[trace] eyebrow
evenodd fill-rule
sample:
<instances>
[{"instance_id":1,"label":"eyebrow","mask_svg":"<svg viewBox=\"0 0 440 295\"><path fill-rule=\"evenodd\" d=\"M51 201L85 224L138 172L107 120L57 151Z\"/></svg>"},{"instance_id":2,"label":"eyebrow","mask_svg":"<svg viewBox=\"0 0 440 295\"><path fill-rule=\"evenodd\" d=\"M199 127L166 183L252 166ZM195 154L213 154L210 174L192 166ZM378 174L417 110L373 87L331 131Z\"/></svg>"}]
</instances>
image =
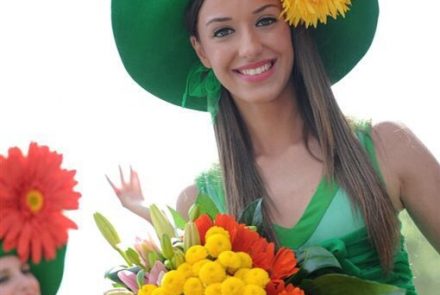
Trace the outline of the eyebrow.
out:
<instances>
[{"instance_id":1,"label":"eyebrow","mask_svg":"<svg viewBox=\"0 0 440 295\"><path fill-rule=\"evenodd\" d=\"M232 18L228 17L217 17L219 18L214 18L206 22L205 26L207 26L212 23L215 22L223 22L232 20ZM270 7L278 7L274 4L269 4L265 5L261 6L263 7L257 8L254 12L253 10L253 14L257 14L261 12Z\"/></svg>"}]
</instances>

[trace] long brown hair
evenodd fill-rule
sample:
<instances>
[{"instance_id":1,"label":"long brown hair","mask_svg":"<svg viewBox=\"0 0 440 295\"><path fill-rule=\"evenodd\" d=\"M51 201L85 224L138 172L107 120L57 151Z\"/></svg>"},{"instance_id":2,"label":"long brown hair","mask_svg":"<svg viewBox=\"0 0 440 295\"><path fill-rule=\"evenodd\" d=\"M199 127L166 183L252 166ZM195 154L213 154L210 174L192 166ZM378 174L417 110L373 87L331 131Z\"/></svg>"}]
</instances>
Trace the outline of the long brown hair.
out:
<instances>
[{"instance_id":1,"label":"long brown hair","mask_svg":"<svg viewBox=\"0 0 440 295\"><path fill-rule=\"evenodd\" d=\"M341 111L334 97L329 80L316 47L306 28L300 27L292 30L295 62L292 73L292 82L296 91L299 109L304 121L305 144L310 136L317 138L321 149L326 175L330 180L334 179L348 194L354 207L359 208L363 215L370 240L377 251L383 268L388 271L392 268L393 256L396 247L398 232L397 215L381 180L375 171L346 118ZM224 179L225 191L229 212L236 215L248 204L258 198L263 197L264 218L268 221L268 226L265 230L270 237L276 240L268 208L271 200L257 166L249 133L243 120L229 93L224 88L219 104L219 111L216 117L214 127L219 153L220 162ZM197 17L204 0L195 0L190 3L186 16L187 27L190 34L197 37Z\"/></svg>"}]
</instances>

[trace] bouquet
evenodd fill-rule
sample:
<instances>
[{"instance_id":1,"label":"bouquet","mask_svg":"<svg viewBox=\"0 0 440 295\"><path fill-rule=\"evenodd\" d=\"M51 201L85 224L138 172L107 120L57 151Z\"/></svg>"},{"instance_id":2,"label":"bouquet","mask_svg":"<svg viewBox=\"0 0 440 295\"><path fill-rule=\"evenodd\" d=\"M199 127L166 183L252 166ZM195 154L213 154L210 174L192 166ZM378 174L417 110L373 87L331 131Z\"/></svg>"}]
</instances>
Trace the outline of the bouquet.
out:
<instances>
[{"instance_id":1,"label":"bouquet","mask_svg":"<svg viewBox=\"0 0 440 295\"><path fill-rule=\"evenodd\" d=\"M352 294L359 294L360 287L365 294L405 294L403 290L396 287L363 280L340 273L341 267L333 254L323 248L315 247L304 249L296 253L292 250L284 247L276 247L274 243L267 240L261 231L263 220L261 212L261 200L257 200L246 208L238 219L226 214L220 214L213 202L206 196L199 196L189 213L190 220L186 222L174 209L168 208L174 222L170 222L164 212L154 205L150 206L150 214L160 245L156 245L151 237L146 240L138 240L134 247L123 250L119 248L120 239L112 224L101 213L94 213L95 222L103 235L114 249L123 257L125 264L112 269L106 275L115 285L138 295L157 295L161 294L174 295L216 295L259 295Z\"/></svg>"}]
</instances>

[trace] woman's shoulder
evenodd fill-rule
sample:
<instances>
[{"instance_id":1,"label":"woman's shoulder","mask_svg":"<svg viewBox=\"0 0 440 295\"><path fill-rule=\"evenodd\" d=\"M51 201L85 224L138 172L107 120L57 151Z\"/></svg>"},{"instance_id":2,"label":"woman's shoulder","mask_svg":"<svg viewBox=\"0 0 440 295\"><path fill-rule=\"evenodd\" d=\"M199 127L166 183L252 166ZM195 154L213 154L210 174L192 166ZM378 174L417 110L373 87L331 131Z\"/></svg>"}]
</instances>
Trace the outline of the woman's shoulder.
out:
<instances>
[{"instance_id":1,"label":"woman's shoulder","mask_svg":"<svg viewBox=\"0 0 440 295\"><path fill-rule=\"evenodd\" d=\"M413 191L419 182L420 184L423 178L428 177L427 172L435 170L436 164L436 160L424 145L417 137L407 126L399 122L385 121L375 124L372 128L372 137L376 150L379 163L386 178L387 189L391 190L391 196L395 205L397 204L399 209L403 209L408 200L401 198L413 198L423 193L420 189L417 193ZM427 168L432 167L432 169Z\"/></svg>"}]
</instances>

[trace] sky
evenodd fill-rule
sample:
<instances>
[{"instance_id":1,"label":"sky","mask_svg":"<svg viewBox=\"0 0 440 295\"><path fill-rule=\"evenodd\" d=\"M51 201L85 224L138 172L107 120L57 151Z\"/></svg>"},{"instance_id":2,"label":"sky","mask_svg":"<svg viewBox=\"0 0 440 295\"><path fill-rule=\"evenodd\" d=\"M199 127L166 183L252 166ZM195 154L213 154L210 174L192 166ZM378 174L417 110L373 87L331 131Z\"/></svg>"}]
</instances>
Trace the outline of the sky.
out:
<instances>
[{"instance_id":1,"label":"sky","mask_svg":"<svg viewBox=\"0 0 440 295\"><path fill-rule=\"evenodd\" d=\"M98 210L111 220L119 232L125 244L130 245L136 236L144 237L149 228L146 222L122 208L105 179L106 174L117 181L119 164L127 172L131 164L139 173L146 202L173 206L180 191L192 183L196 176L217 160L217 153L210 117L206 113L182 109L149 95L128 76L120 60L112 35L110 17L110 1L66 0L14 1L0 0L0 154L6 154L8 147L17 146L26 151L31 140L64 154L63 168L76 170L77 191L81 192L80 211L66 213L79 225L79 230L70 232L64 279L58 294L101 294L111 285L102 278L107 269L122 262L118 255L102 238L93 221L92 214ZM437 107L440 99L439 80L440 58L439 25L436 20L440 4L433 0L380 0L381 13L375 40L369 52L354 70L345 78L332 87L342 110L348 115L377 122L390 120L404 123L412 130L436 157L440 160L440 120Z\"/></svg>"}]
</instances>

